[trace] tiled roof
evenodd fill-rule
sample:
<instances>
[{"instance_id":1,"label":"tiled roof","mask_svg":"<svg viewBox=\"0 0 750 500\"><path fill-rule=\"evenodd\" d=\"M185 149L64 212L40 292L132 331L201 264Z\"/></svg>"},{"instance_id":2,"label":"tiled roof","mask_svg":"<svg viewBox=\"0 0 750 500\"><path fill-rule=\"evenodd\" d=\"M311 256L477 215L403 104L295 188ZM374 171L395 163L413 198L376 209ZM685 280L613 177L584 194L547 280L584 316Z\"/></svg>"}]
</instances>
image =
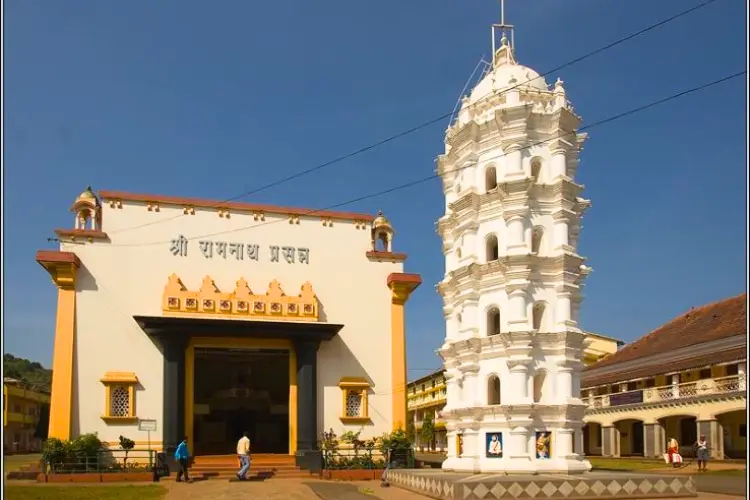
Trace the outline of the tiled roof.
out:
<instances>
[{"instance_id":1,"label":"tiled roof","mask_svg":"<svg viewBox=\"0 0 750 500\"><path fill-rule=\"evenodd\" d=\"M668 374L689 370L706 368L721 363L728 363L746 359L746 347L737 347L713 353L698 355L672 362L668 366L658 365L646 366L642 368L628 369L600 375L594 373L588 374L584 371L581 378L581 385L583 389L651 377L655 375Z\"/></svg>"},{"instance_id":2,"label":"tiled roof","mask_svg":"<svg viewBox=\"0 0 750 500\"><path fill-rule=\"evenodd\" d=\"M746 333L746 293L737 296L692 309L681 315L636 341L627 345L616 353L609 357L589 367L588 371L664 352L668 350L674 350L710 341Z\"/></svg>"}]
</instances>

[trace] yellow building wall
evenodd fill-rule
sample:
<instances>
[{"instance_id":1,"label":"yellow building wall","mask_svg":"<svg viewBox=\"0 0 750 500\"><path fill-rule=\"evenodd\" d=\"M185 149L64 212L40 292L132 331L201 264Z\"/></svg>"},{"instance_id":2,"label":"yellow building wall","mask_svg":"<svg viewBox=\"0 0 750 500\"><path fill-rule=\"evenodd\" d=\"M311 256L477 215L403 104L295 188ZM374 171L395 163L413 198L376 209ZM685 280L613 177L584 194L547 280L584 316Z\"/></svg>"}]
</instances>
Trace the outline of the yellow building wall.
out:
<instances>
[{"instance_id":1,"label":"yellow building wall","mask_svg":"<svg viewBox=\"0 0 750 500\"><path fill-rule=\"evenodd\" d=\"M14 385L4 384L3 391L3 410L4 446L9 452L32 451L38 451L41 446L41 441L34 437L40 417L42 405L49 404L50 398L48 394L42 393Z\"/></svg>"}]
</instances>

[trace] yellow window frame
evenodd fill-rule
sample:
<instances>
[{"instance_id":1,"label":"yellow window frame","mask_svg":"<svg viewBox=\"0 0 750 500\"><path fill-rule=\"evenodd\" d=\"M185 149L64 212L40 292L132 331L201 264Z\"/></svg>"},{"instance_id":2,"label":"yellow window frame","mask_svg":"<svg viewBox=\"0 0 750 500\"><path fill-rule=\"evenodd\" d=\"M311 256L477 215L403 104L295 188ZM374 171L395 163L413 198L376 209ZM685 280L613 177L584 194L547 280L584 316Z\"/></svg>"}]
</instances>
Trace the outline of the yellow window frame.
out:
<instances>
[{"instance_id":1,"label":"yellow window frame","mask_svg":"<svg viewBox=\"0 0 750 500\"><path fill-rule=\"evenodd\" d=\"M105 388L105 407L102 419L109 422L134 422L138 420L135 411L135 388L138 383L138 379L134 372L107 372L100 380ZM128 390L128 411L126 416L115 416L111 414L113 388L124 387Z\"/></svg>"},{"instance_id":2,"label":"yellow window frame","mask_svg":"<svg viewBox=\"0 0 750 500\"><path fill-rule=\"evenodd\" d=\"M359 377L343 377L339 383L339 387L342 393L342 403L340 420L346 424L358 424L371 422L367 411L369 407L368 396L371 386L365 378ZM361 394L361 415L356 417L352 416L347 416L347 396L350 391Z\"/></svg>"}]
</instances>

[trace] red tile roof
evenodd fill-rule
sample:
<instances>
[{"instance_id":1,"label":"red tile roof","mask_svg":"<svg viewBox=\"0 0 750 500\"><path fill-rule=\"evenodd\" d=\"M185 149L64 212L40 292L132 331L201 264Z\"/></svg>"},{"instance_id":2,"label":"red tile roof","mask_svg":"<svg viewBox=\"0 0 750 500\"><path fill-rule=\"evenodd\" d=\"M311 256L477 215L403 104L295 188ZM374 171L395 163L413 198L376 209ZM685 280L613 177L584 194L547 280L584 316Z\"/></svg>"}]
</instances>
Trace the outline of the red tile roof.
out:
<instances>
[{"instance_id":1,"label":"red tile roof","mask_svg":"<svg viewBox=\"0 0 750 500\"><path fill-rule=\"evenodd\" d=\"M743 294L692 309L681 315L636 341L629 344L609 357L589 367L584 371L593 370L660 353L670 350L674 350L710 341L738 335L746 334L747 295Z\"/></svg>"},{"instance_id":2,"label":"red tile roof","mask_svg":"<svg viewBox=\"0 0 750 500\"><path fill-rule=\"evenodd\" d=\"M212 209L225 209L241 211L258 211L270 213L352 220L360 220L366 222L372 222L376 217L370 214L341 211L312 209L277 206L273 205L232 201L220 201L207 199L124 192L120 191L100 190L99 195L103 201L112 200L129 201L147 203L158 203L169 205L189 206Z\"/></svg>"},{"instance_id":3,"label":"red tile roof","mask_svg":"<svg viewBox=\"0 0 750 500\"><path fill-rule=\"evenodd\" d=\"M668 366L656 364L639 368L630 368L603 375L584 371L581 378L581 386L584 390L588 388L626 382L655 376L677 373L684 371L707 368L714 365L741 361L746 359L746 347L736 347L717 352L698 355L672 362Z\"/></svg>"}]
</instances>

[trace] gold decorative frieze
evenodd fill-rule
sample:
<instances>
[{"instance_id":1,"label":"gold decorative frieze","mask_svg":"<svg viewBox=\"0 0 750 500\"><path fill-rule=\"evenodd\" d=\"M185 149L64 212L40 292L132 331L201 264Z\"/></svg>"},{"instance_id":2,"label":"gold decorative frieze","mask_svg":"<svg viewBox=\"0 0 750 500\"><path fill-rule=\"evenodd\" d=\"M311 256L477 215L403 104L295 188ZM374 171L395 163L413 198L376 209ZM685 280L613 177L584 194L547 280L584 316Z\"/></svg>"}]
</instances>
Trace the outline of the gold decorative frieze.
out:
<instances>
[{"instance_id":1,"label":"gold decorative frieze","mask_svg":"<svg viewBox=\"0 0 750 500\"><path fill-rule=\"evenodd\" d=\"M176 274L172 274L169 278L163 294L163 312L170 314L200 314L242 317L249 319L264 320L272 319L298 321L318 321L318 301L311 284L307 282L302 285L300 294L296 296L287 296L276 279L271 282L266 293L262 295L253 293L246 280L242 278L237 281L235 290L230 293L221 292L209 275L205 277L199 290L195 291L188 290Z\"/></svg>"}]
</instances>

